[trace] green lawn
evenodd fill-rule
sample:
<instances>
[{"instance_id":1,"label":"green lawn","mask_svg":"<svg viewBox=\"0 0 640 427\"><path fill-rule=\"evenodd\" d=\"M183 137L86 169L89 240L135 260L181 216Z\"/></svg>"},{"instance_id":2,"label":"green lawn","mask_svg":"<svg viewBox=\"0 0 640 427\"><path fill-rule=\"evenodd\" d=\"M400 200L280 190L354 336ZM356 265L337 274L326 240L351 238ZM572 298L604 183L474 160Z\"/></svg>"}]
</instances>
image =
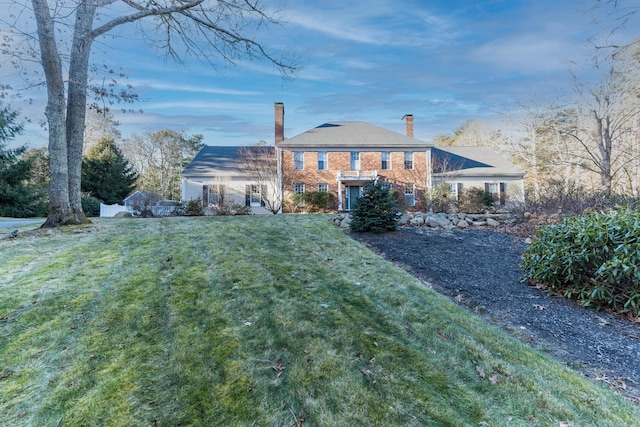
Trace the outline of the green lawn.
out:
<instances>
[{"instance_id":1,"label":"green lawn","mask_svg":"<svg viewBox=\"0 0 640 427\"><path fill-rule=\"evenodd\" d=\"M279 216L95 220L94 225L0 240L0 426L423 426L640 426L640 409L602 386L593 384L548 357L524 345L433 292L403 270L388 263L330 225L327 216Z\"/></svg>"}]
</instances>

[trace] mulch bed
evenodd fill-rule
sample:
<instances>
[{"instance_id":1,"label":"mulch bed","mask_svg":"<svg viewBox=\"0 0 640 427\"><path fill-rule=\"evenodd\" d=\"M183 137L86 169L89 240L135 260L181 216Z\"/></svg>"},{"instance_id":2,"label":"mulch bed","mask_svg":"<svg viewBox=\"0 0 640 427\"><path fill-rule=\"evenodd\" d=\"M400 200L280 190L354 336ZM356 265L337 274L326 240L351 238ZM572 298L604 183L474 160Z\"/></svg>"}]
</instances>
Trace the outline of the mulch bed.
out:
<instances>
[{"instance_id":1,"label":"mulch bed","mask_svg":"<svg viewBox=\"0 0 640 427\"><path fill-rule=\"evenodd\" d=\"M420 227L400 227L397 231L383 234L365 233L351 233L352 237L388 260L405 268L418 278L432 285L434 289L479 316L511 333L518 338L556 357L573 369L594 380L601 381L636 402L640 402L640 324L621 319L609 313L584 307L574 301L552 297L543 291L523 283L523 273L519 265L522 260L522 254L527 246L522 239L488 230L439 230Z\"/></svg>"}]
</instances>

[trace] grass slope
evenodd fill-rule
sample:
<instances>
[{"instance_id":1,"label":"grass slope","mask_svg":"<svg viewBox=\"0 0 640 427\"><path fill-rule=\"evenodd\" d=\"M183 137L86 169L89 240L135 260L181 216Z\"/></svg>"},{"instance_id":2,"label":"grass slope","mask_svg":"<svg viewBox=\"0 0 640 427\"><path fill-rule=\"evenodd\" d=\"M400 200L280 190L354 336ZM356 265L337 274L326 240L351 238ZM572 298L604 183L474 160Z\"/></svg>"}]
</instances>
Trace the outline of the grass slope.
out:
<instances>
[{"instance_id":1,"label":"grass slope","mask_svg":"<svg viewBox=\"0 0 640 427\"><path fill-rule=\"evenodd\" d=\"M0 425L15 426L206 426L522 426L630 426L640 424L640 410L607 390L593 384L471 315L350 239L321 216L262 216L258 217L133 220L98 220L94 226L0 241L0 411Z\"/></svg>"}]
</instances>

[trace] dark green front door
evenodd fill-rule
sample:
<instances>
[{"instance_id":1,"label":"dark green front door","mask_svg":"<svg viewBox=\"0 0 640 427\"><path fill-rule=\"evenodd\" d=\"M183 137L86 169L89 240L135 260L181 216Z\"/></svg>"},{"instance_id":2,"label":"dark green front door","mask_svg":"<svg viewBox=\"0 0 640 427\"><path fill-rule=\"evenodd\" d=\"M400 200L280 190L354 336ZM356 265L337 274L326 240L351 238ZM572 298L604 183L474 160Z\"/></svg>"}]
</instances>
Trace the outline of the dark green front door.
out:
<instances>
[{"instance_id":1,"label":"dark green front door","mask_svg":"<svg viewBox=\"0 0 640 427\"><path fill-rule=\"evenodd\" d=\"M359 186L349 186L347 187L346 196L346 210L352 210L355 205L357 199L360 195L361 191L361 187Z\"/></svg>"}]
</instances>

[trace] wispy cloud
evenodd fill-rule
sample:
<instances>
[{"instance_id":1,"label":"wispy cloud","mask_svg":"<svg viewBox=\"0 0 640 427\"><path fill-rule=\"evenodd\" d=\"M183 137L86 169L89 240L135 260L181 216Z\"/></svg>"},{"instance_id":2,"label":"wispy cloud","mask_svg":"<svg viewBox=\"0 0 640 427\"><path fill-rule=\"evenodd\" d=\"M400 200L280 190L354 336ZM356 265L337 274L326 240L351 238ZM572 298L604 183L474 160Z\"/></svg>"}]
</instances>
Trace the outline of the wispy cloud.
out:
<instances>
[{"instance_id":1,"label":"wispy cloud","mask_svg":"<svg viewBox=\"0 0 640 427\"><path fill-rule=\"evenodd\" d=\"M235 89L229 88L211 87L199 85L188 85L156 80L134 80L136 79L127 81L135 87L145 90L157 90L186 93L211 94L237 96L254 96L263 94L259 91Z\"/></svg>"},{"instance_id":2,"label":"wispy cloud","mask_svg":"<svg viewBox=\"0 0 640 427\"><path fill-rule=\"evenodd\" d=\"M350 2L336 1L324 2L320 8L317 4L312 5L296 5L288 15L289 22L314 32L340 40L365 44L384 46L413 46L422 44L426 41L431 43L441 40L449 39L451 35L449 31L452 27L447 20L430 13L426 9L424 4L419 10L409 2L365 1L360 0Z\"/></svg>"}]
</instances>

